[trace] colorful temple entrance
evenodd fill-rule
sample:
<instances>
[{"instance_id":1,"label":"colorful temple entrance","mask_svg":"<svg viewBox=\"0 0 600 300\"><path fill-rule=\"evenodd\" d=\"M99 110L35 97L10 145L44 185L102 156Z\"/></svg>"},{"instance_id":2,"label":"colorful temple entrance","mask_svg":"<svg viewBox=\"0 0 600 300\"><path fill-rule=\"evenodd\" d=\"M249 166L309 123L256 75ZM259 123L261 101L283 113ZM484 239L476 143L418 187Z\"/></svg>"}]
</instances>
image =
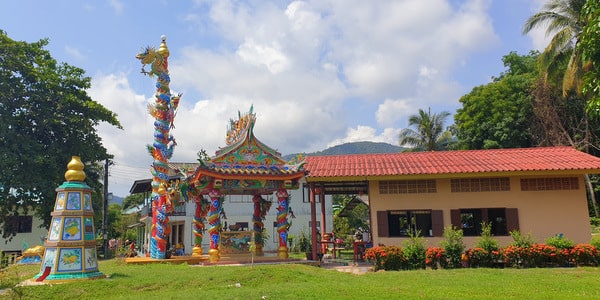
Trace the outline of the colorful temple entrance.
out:
<instances>
[{"instance_id":1,"label":"colorful temple entrance","mask_svg":"<svg viewBox=\"0 0 600 300\"><path fill-rule=\"evenodd\" d=\"M175 179L171 176L175 170L169 162L176 144L170 130L173 124L181 95L171 94L168 67L169 50L166 44L166 36L161 36L162 42L158 49L147 47L135 57L141 61L143 74L157 77L155 101L149 108L149 112L154 118L154 142L148 149L154 160L151 168L152 178L151 186L152 216L152 236L149 247L151 259L166 259L168 248L168 239L171 233L168 216L173 213L174 207L188 201L195 202L193 256L199 256L203 253L201 245L205 227L203 221L208 221L208 231L210 240L209 259L213 263L219 260L222 229L221 218L224 195L252 195L254 207L253 216L252 239L255 243L251 246L255 253L262 254L264 219L272 203L262 196L276 194L278 204L276 221L278 240L278 257L288 258L287 234L288 230L289 197L287 189L299 189L299 182L305 175L303 157L298 156L287 163L279 153L254 137L253 130L256 119L251 107L249 112L230 122L226 138L226 146L218 151L214 157L203 155L198 160L200 164L179 167ZM144 69L144 65L150 65L150 72Z\"/></svg>"},{"instance_id":2,"label":"colorful temple entrance","mask_svg":"<svg viewBox=\"0 0 600 300\"><path fill-rule=\"evenodd\" d=\"M245 253L263 255L264 236L269 236L263 222L273 203L269 199L275 196L276 202L276 215L277 255L280 259L288 259L288 231L290 224L287 219L291 216L288 191L298 189L305 174L303 156L298 156L289 161L284 160L279 153L255 138L253 130L256 117L251 108L247 114L239 114L239 120L230 120L225 147L218 150L213 158L203 153L198 159L199 163L169 163L168 183L165 192L175 207L182 206L187 202L194 202L192 256L198 257L207 252L209 262L218 262L222 255ZM252 196L252 208L247 213L252 216L252 224L245 224L247 230L232 229L241 224L224 225L221 219L226 219L223 204L225 196ZM153 209L152 220L152 228L156 228L155 220L166 219L157 215L158 211ZM208 232L209 250L202 249L202 242L206 231ZM169 240L169 235L174 232L167 232L165 239ZM167 223L164 228L169 228Z\"/></svg>"},{"instance_id":3,"label":"colorful temple entrance","mask_svg":"<svg viewBox=\"0 0 600 300\"><path fill-rule=\"evenodd\" d=\"M254 135L253 130L256 117L251 108L249 112L239 116L238 120L230 120L226 141L227 146L217 151L213 158L205 157L199 159L200 164L196 169L186 171L185 187L182 188L196 204L196 213L194 217L194 233L196 237L194 244L193 254L197 255L202 252L201 247L203 224L202 220L206 217L208 224L208 232L210 240L209 258L211 262L219 261L220 255L222 196L225 195L252 195L254 205L252 230L254 237L254 247L257 254L262 254L263 220L271 205L263 196L275 194L277 198L277 212L278 256L283 259L288 257L287 234L289 225L288 220L289 207L288 202L288 189L299 189L299 182L305 175L303 158L299 156L289 161L285 161L278 152L259 141Z\"/></svg>"}]
</instances>

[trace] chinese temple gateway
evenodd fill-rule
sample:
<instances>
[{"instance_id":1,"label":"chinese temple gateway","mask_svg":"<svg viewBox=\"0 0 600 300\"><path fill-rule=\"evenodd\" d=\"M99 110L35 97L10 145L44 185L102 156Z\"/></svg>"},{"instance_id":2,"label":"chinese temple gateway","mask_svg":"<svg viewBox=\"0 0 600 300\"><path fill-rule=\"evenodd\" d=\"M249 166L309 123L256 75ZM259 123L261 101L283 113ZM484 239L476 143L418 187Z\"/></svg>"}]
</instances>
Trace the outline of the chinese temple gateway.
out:
<instances>
[{"instance_id":1,"label":"chinese temple gateway","mask_svg":"<svg viewBox=\"0 0 600 300\"><path fill-rule=\"evenodd\" d=\"M305 176L303 156L298 156L290 161L285 161L278 152L256 139L252 131L257 117L250 108L249 112L239 116L238 120L230 120L226 141L227 146L217 151L213 158L203 157L199 159L200 164L195 169L182 166L180 170L186 178L185 183L180 186L183 195L196 203L196 207L194 219L194 233L195 237L193 255L202 255L201 243L204 229L203 219L207 220L210 240L209 261L214 262L218 261L220 257L221 222L222 200L222 195L253 195L254 206L252 235L255 240L254 245L256 253L262 254L262 234L264 225L262 221L272 204L261 196L275 193L278 201L277 206L277 212L278 256L283 259L288 257L287 231L289 226L288 219L289 208L288 203L288 189L298 189L300 180ZM204 196L209 196L207 201Z\"/></svg>"}]
</instances>

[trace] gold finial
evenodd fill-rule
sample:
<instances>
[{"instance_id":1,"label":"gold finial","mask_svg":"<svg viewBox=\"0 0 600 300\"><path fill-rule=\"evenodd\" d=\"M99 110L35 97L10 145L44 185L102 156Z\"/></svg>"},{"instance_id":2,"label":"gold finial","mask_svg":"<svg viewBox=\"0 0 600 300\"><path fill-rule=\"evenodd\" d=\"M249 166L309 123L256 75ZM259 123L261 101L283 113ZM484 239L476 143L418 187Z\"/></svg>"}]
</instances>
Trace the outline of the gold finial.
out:
<instances>
[{"instance_id":1,"label":"gold finial","mask_svg":"<svg viewBox=\"0 0 600 300\"><path fill-rule=\"evenodd\" d=\"M86 175L84 171L83 172L84 166L84 165L81 161L80 157L78 156L72 156L71 160L67 165L68 170L65 173L65 179L68 181L84 181L86 177Z\"/></svg>"},{"instance_id":2,"label":"gold finial","mask_svg":"<svg viewBox=\"0 0 600 300\"><path fill-rule=\"evenodd\" d=\"M162 35L161 38L162 41L160 46L158 50L157 49L157 53L166 58L169 56L169 51L166 44L166 36L164 35Z\"/></svg>"}]
</instances>

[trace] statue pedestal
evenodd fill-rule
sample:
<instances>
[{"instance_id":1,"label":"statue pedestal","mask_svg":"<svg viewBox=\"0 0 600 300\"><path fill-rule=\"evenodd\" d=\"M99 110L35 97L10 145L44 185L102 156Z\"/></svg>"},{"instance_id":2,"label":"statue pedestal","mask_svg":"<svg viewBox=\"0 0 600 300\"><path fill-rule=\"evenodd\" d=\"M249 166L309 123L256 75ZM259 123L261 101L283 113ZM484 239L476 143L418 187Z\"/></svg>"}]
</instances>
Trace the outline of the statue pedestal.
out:
<instances>
[{"instance_id":1,"label":"statue pedestal","mask_svg":"<svg viewBox=\"0 0 600 300\"><path fill-rule=\"evenodd\" d=\"M194 246L192 249L192 256L201 256L202 254L202 248L198 246Z\"/></svg>"},{"instance_id":2,"label":"statue pedestal","mask_svg":"<svg viewBox=\"0 0 600 300\"><path fill-rule=\"evenodd\" d=\"M288 252L288 251L287 247L284 247L282 246L278 248L278 257L283 259L287 259L289 257Z\"/></svg>"},{"instance_id":3,"label":"statue pedestal","mask_svg":"<svg viewBox=\"0 0 600 300\"><path fill-rule=\"evenodd\" d=\"M209 252L209 262L213 263L214 262L218 262L220 260L220 256L219 251L218 249L210 249Z\"/></svg>"}]
</instances>

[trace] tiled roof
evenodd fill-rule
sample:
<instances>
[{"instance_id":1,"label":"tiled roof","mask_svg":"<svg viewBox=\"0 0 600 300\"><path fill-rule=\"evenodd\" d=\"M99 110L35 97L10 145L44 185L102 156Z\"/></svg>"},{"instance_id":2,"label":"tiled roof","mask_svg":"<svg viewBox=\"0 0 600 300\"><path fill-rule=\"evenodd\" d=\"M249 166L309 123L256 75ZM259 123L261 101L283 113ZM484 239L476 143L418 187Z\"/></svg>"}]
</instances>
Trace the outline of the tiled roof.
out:
<instances>
[{"instance_id":1,"label":"tiled roof","mask_svg":"<svg viewBox=\"0 0 600 300\"><path fill-rule=\"evenodd\" d=\"M527 172L531 173L547 171L596 174L600 172L600 158L585 153L570 147L550 147L480 150L445 151L427 152L415 152L329 156L307 156L305 168L308 172L308 178L337 177L349 177L404 176L485 173L508 172Z\"/></svg>"}]
</instances>

